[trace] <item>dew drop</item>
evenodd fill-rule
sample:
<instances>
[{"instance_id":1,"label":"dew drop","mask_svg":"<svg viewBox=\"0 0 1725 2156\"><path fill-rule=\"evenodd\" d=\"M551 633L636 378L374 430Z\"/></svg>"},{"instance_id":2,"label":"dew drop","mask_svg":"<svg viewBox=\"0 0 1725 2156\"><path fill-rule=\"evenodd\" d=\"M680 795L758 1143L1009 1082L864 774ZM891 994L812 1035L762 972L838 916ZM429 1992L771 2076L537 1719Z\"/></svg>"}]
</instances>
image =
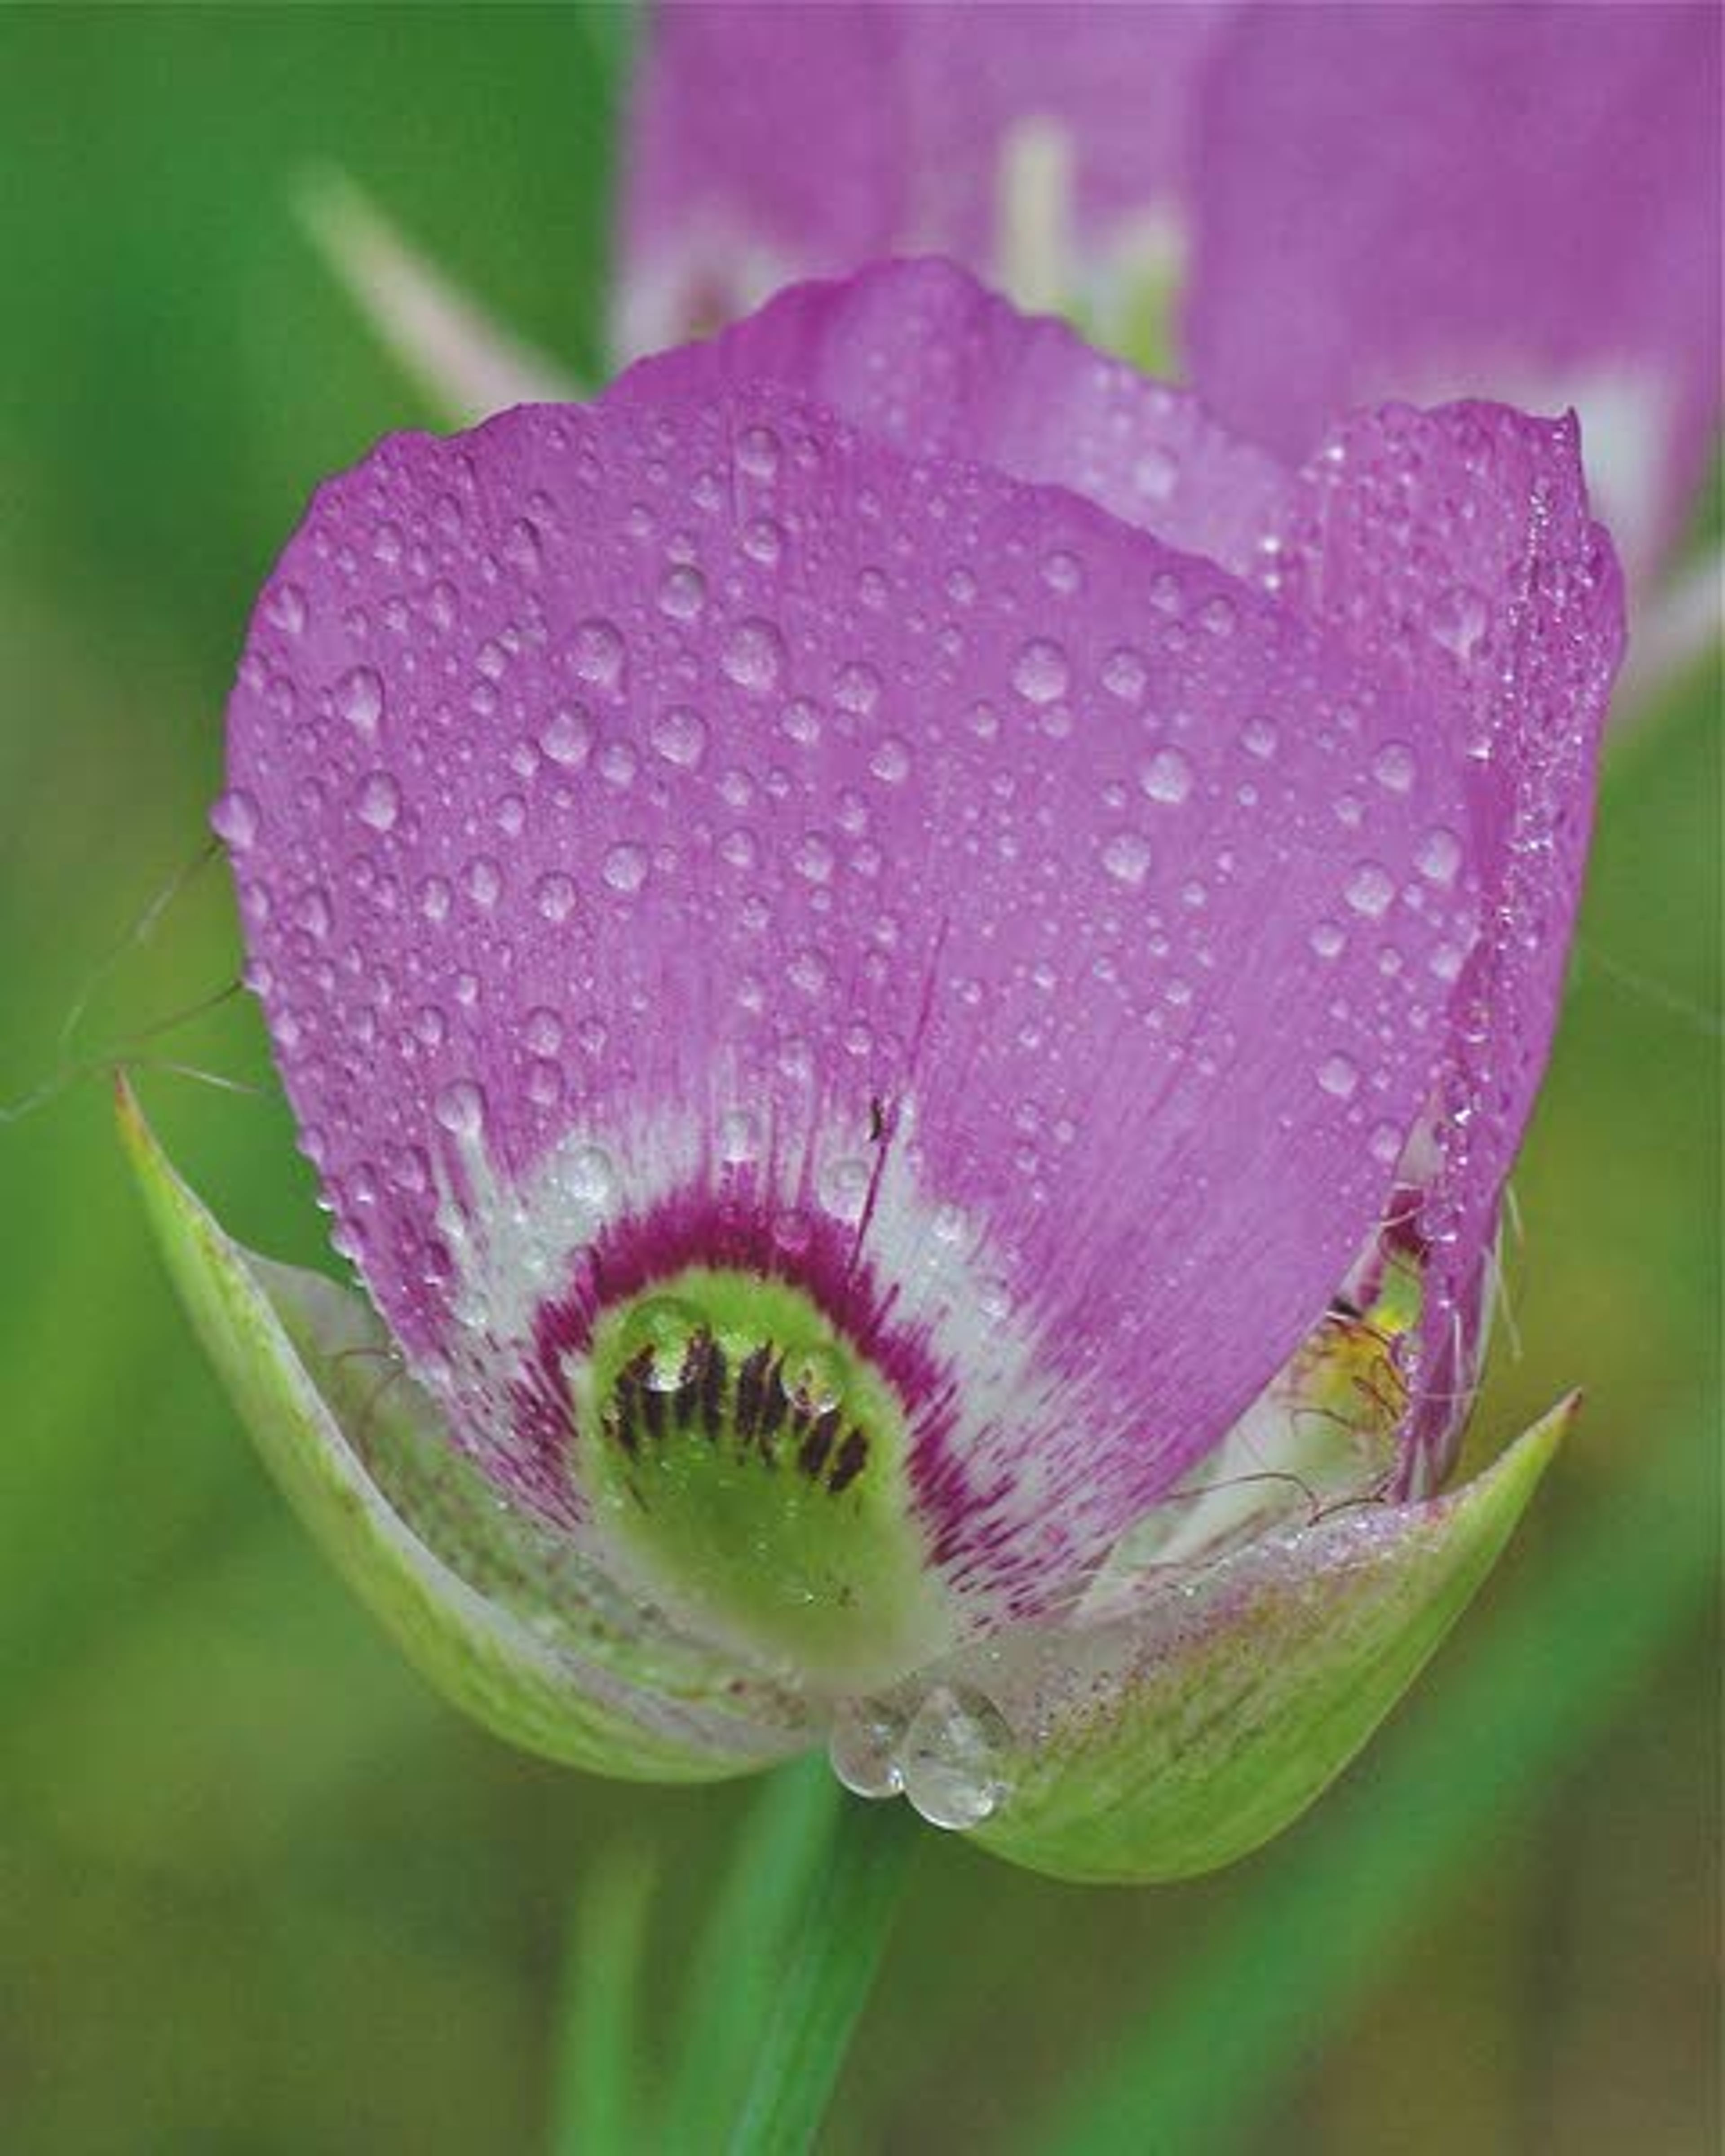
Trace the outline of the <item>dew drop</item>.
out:
<instances>
[{"instance_id":1,"label":"dew drop","mask_svg":"<svg viewBox=\"0 0 1725 2156\"><path fill-rule=\"evenodd\" d=\"M536 1056L550 1057L557 1055L563 1044L563 1029L562 1022L554 1012L546 1007L537 1007L527 1014L523 1028L523 1039L527 1048Z\"/></svg>"},{"instance_id":2,"label":"dew drop","mask_svg":"<svg viewBox=\"0 0 1725 2156\"><path fill-rule=\"evenodd\" d=\"M487 1106L483 1089L472 1080L459 1080L439 1090L433 1104L437 1122L454 1137L471 1139L478 1137L483 1128Z\"/></svg>"},{"instance_id":3,"label":"dew drop","mask_svg":"<svg viewBox=\"0 0 1725 2156\"><path fill-rule=\"evenodd\" d=\"M1148 873L1152 860L1152 850L1147 841L1136 832L1122 831L1111 835L1103 846L1101 857L1104 869L1110 876L1121 884L1134 888L1142 884Z\"/></svg>"},{"instance_id":4,"label":"dew drop","mask_svg":"<svg viewBox=\"0 0 1725 2156\"><path fill-rule=\"evenodd\" d=\"M538 747L547 760L564 769L578 770L590 757L594 732L588 715L578 706L564 705L556 708L538 737Z\"/></svg>"},{"instance_id":5,"label":"dew drop","mask_svg":"<svg viewBox=\"0 0 1725 2156\"><path fill-rule=\"evenodd\" d=\"M1332 1097L1343 1101L1350 1100L1358 1087L1359 1075L1358 1065L1346 1055L1338 1052L1329 1056L1317 1067L1316 1075L1320 1089Z\"/></svg>"},{"instance_id":6,"label":"dew drop","mask_svg":"<svg viewBox=\"0 0 1725 2156\"><path fill-rule=\"evenodd\" d=\"M660 712L650 723L649 736L654 749L664 761L682 768L694 768L701 763L706 749L708 736L706 722L696 711L680 705Z\"/></svg>"},{"instance_id":7,"label":"dew drop","mask_svg":"<svg viewBox=\"0 0 1725 2156\"><path fill-rule=\"evenodd\" d=\"M831 880L836 865L836 855L831 843L817 831L805 834L793 854L793 865L799 874L813 884L824 885Z\"/></svg>"},{"instance_id":8,"label":"dew drop","mask_svg":"<svg viewBox=\"0 0 1725 2156\"><path fill-rule=\"evenodd\" d=\"M1373 760L1371 767L1372 776L1378 784L1389 793L1404 795L1411 792L1417 773L1417 765L1412 749L1405 743L1393 741L1380 748Z\"/></svg>"},{"instance_id":9,"label":"dew drop","mask_svg":"<svg viewBox=\"0 0 1725 2156\"><path fill-rule=\"evenodd\" d=\"M772 429L762 425L753 425L743 430L736 442L735 456L737 470L757 480L768 482L775 477L779 468L781 452L778 439Z\"/></svg>"},{"instance_id":10,"label":"dew drop","mask_svg":"<svg viewBox=\"0 0 1725 2156\"><path fill-rule=\"evenodd\" d=\"M635 843L625 842L612 846L604 855L601 871L604 882L614 891L627 895L639 891L647 878L649 864L647 849Z\"/></svg>"},{"instance_id":11,"label":"dew drop","mask_svg":"<svg viewBox=\"0 0 1725 2156\"><path fill-rule=\"evenodd\" d=\"M621 680L625 654L624 641L614 624L603 619L592 619L578 625L570 656L573 670L580 679L603 689L614 689Z\"/></svg>"},{"instance_id":12,"label":"dew drop","mask_svg":"<svg viewBox=\"0 0 1725 2156\"><path fill-rule=\"evenodd\" d=\"M273 588L264 608L266 617L271 623L288 634L297 637L303 633L309 615L306 598L302 588L290 582L283 582Z\"/></svg>"},{"instance_id":13,"label":"dew drop","mask_svg":"<svg viewBox=\"0 0 1725 2156\"><path fill-rule=\"evenodd\" d=\"M1147 501L1164 502L1172 495L1179 476L1179 464L1175 454L1164 445L1153 444L1145 450L1132 468L1132 480L1137 490Z\"/></svg>"},{"instance_id":14,"label":"dew drop","mask_svg":"<svg viewBox=\"0 0 1725 2156\"><path fill-rule=\"evenodd\" d=\"M1394 897L1394 882L1386 869L1375 861L1365 861L1356 866L1345 888L1344 896L1349 908L1369 919L1381 919L1389 910Z\"/></svg>"},{"instance_id":15,"label":"dew drop","mask_svg":"<svg viewBox=\"0 0 1725 2156\"><path fill-rule=\"evenodd\" d=\"M896 1758L908 1724L903 1710L886 1701L864 1697L842 1701L835 1711L829 1736L829 1755L833 1773L842 1786L860 1797L877 1800L897 1796L903 1790L904 1779Z\"/></svg>"},{"instance_id":16,"label":"dew drop","mask_svg":"<svg viewBox=\"0 0 1725 2156\"><path fill-rule=\"evenodd\" d=\"M716 1142L721 1159L730 1165L742 1165L753 1161L758 1155L760 1142L759 1129L755 1116L747 1110L734 1110L722 1115L718 1124Z\"/></svg>"},{"instance_id":17,"label":"dew drop","mask_svg":"<svg viewBox=\"0 0 1725 2156\"><path fill-rule=\"evenodd\" d=\"M618 1351L623 1363L633 1364L638 1358L645 1358L643 1381L649 1390L670 1393L679 1389L690 1345L705 1329L705 1321L697 1308L673 1296L655 1296L639 1303L626 1319Z\"/></svg>"},{"instance_id":18,"label":"dew drop","mask_svg":"<svg viewBox=\"0 0 1725 2156\"><path fill-rule=\"evenodd\" d=\"M513 521L505 535L502 550L504 560L520 572L531 577L541 574L543 564L542 546L538 528L531 519L524 517Z\"/></svg>"},{"instance_id":19,"label":"dew drop","mask_svg":"<svg viewBox=\"0 0 1725 2156\"><path fill-rule=\"evenodd\" d=\"M533 896L536 910L547 922L556 925L566 922L575 909L577 895L573 880L567 874L554 871L542 876L535 886Z\"/></svg>"},{"instance_id":20,"label":"dew drop","mask_svg":"<svg viewBox=\"0 0 1725 2156\"><path fill-rule=\"evenodd\" d=\"M672 619L687 622L698 619L706 604L706 584L700 571L691 565L680 562L668 570L660 586L657 602L660 610Z\"/></svg>"},{"instance_id":21,"label":"dew drop","mask_svg":"<svg viewBox=\"0 0 1725 2156\"><path fill-rule=\"evenodd\" d=\"M1065 694L1070 685L1070 671L1066 653L1060 644L1046 639L1033 639L1022 645L1013 667L1012 680L1014 687L1027 701L1040 706L1054 703Z\"/></svg>"},{"instance_id":22,"label":"dew drop","mask_svg":"<svg viewBox=\"0 0 1725 2156\"><path fill-rule=\"evenodd\" d=\"M235 852L244 852L255 843L261 818L255 798L244 789L232 788L221 794L211 808L209 820L212 829Z\"/></svg>"},{"instance_id":23,"label":"dew drop","mask_svg":"<svg viewBox=\"0 0 1725 2156\"><path fill-rule=\"evenodd\" d=\"M903 1788L915 1810L931 1825L955 1830L973 1828L992 1816L1009 1791L1004 1769L1011 1735L997 1709L983 1695L965 1687L936 1685L926 1696L906 1730L898 1758Z\"/></svg>"},{"instance_id":24,"label":"dew drop","mask_svg":"<svg viewBox=\"0 0 1725 2156\"><path fill-rule=\"evenodd\" d=\"M1430 633L1435 640L1466 665L1486 630L1490 616L1486 602L1478 592L1466 586L1452 588L1438 600L1431 615Z\"/></svg>"},{"instance_id":25,"label":"dew drop","mask_svg":"<svg viewBox=\"0 0 1725 2156\"><path fill-rule=\"evenodd\" d=\"M1332 920L1322 918L1313 927L1308 940L1314 954L1326 961L1334 961L1347 946L1347 933L1342 927Z\"/></svg>"},{"instance_id":26,"label":"dew drop","mask_svg":"<svg viewBox=\"0 0 1725 2156\"><path fill-rule=\"evenodd\" d=\"M1443 887L1454 883L1462 861L1462 846L1455 833L1441 826L1427 833L1422 841L1415 860L1420 874L1430 882Z\"/></svg>"},{"instance_id":27,"label":"dew drop","mask_svg":"<svg viewBox=\"0 0 1725 2156\"><path fill-rule=\"evenodd\" d=\"M1194 777L1189 759L1178 748L1166 747L1155 752L1139 772L1139 784L1147 798L1166 805L1178 805L1189 799Z\"/></svg>"},{"instance_id":28,"label":"dew drop","mask_svg":"<svg viewBox=\"0 0 1725 2156\"><path fill-rule=\"evenodd\" d=\"M742 529L741 542L743 552L752 560L765 567L774 567L782 557L784 542L783 529L774 519L762 516L752 519Z\"/></svg>"},{"instance_id":29,"label":"dew drop","mask_svg":"<svg viewBox=\"0 0 1725 2156\"><path fill-rule=\"evenodd\" d=\"M356 812L361 821L382 834L393 829L399 814L401 801L398 783L387 772L372 771L362 782L356 801Z\"/></svg>"},{"instance_id":30,"label":"dew drop","mask_svg":"<svg viewBox=\"0 0 1725 2156\"><path fill-rule=\"evenodd\" d=\"M758 618L749 618L737 624L722 649L720 662L723 672L735 684L752 694L768 694L778 684L783 669L785 653L782 635L772 624Z\"/></svg>"},{"instance_id":31,"label":"dew drop","mask_svg":"<svg viewBox=\"0 0 1725 2156\"><path fill-rule=\"evenodd\" d=\"M1148 667L1142 654L1130 647L1120 647L1110 654L1104 663L1101 676L1104 688L1121 701L1135 704L1142 699L1148 684Z\"/></svg>"},{"instance_id":32,"label":"dew drop","mask_svg":"<svg viewBox=\"0 0 1725 2156\"><path fill-rule=\"evenodd\" d=\"M862 716L872 713L878 703L883 685L878 670L865 662L852 661L840 667L834 679L833 700L840 708Z\"/></svg>"},{"instance_id":33,"label":"dew drop","mask_svg":"<svg viewBox=\"0 0 1725 2156\"><path fill-rule=\"evenodd\" d=\"M598 1146L583 1146L576 1149L567 1162L567 1176L571 1193L591 1207L607 1206L616 1196L617 1181L616 1168L608 1153Z\"/></svg>"},{"instance_id":34,"label":"dew drop","mask_svg":"<svg viewBox=\"0 0 1725 2156\"><path fill-rule=\"evenodd\" d=\"M367 739L375 737L384 711L384 692L380 676L370 667L362 666L352 669L341 677L335 691L336 708L341 717Z\"/></svg>"},{"instance_id":35,"label":"dew drop","mask_svg":"<svg viewBox=\"0 0 1725 2156\"><path fill-rule=\"evenodd\" d=\"M909 776L912 767L912 755L908 743L897 735L887 735L877 744L870 759L870 768L874 776L886 784L901 784Z\"/></svg>"},{"instance_id":36,"label":"dew drop","mask_svg":"<svg viewBox=\"0 0 1725 2156\"><path fill-rule=\"evenodd\" d=\"M823 1171L819 1188L823 1205L830 1214L843 1223L853 1224L861 1219L874 1175L870 1162L859 1157L848 1156L828 1165Z\"/></svg>"}]
</instances>

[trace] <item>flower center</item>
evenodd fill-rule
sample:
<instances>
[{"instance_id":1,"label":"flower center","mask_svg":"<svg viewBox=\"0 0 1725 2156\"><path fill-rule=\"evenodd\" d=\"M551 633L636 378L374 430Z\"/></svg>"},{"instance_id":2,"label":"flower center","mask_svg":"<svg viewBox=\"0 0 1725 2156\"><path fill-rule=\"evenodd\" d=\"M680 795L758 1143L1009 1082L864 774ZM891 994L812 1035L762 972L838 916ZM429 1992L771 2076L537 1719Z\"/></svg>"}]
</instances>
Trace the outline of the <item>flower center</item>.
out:
<instances>
[{"instance_id":1,"label":"flower center","mask_svg":"<svg viewBox=\"0 0 1725 2156\"><path fill-rule=\"evenodd\" d=\"M694 1267L608 1309L597 1322L589 1354L570 1369L579 1472L625 1573L681 1617L818 1689L846 1691L881 1681L938 1653L950 1630L911 1502L906 1414L896 1392L799 1288L737 1270Z\"/></svg>"}]
</instances>

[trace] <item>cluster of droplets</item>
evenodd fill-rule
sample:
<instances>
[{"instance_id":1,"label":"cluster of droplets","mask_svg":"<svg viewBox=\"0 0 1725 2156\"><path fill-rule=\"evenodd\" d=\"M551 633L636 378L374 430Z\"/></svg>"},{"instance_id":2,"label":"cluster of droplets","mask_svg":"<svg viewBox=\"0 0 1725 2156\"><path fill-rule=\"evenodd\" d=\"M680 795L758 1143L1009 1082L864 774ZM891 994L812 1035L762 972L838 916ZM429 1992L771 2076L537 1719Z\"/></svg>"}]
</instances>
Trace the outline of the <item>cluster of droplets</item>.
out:
<instances>
[{"instance_id":1,"label":"cluster of droplets","mask_svg":"<svg viewBox=\"0 0 1725 2156\"><path fill-rule=\"evenodd\" d=\"M962 1830L980 1826L999 1810L1011 1795L1012 1732L999 1709L984 1694L968 1686L937 1681L917 1698L885 1695L845 1701L834 1712L828 1749L833 1772L846 1789L872 1800L904 1795L924 1820L942 1829Z\"/></svg>"}]
</instances>

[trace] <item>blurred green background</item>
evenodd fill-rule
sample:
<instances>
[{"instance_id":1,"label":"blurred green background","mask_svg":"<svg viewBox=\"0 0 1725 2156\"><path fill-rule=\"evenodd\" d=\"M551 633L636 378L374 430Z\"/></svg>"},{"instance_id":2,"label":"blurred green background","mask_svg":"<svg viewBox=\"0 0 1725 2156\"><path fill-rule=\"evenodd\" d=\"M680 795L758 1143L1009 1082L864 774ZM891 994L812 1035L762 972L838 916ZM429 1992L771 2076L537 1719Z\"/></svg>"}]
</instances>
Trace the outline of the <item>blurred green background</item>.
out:
<instances>
[{"instance_id":1,"label":"blurred green background","mask_svg":"<svg viewBox=\"0 0 1725 2156\"><path fill-rule=\"evenodd\" d=\"M28 2153L530 2149L542 2138L567 1902L595 1866L639 1851L658 1875L644 2072L677 2043L675 1979L748 1795L608 1788L509 1753L426 1693L322 1566L259 1471L168 1296L112 1137L104 1065L121 1044L234 979L237 949L222 870L195 870L219 766L221 706L249 598L316 478L424 410L334 289L292 211L306 171L336 161L521 330L579 367L598 367L624 19L542 9L8 11L0 36L0 1098L69 1078L0 1133L0 2146ZM1178 1889L1104 1894L1032 1881L932 1833L824 2144L834 2151L966 2149L1686 2152L1717 2146L1717 1727L1712 1585L1717 1522L1720 1070L1719 679L1707 670L1614 747L1578 961L1553 1076L1517 1183L1526 1236L1512 1264L1519 1353L1505 1329L1478 1429L1499 1440L1578 1380L1590 1394L1580 1432L1489 1593L1380 1741L1307 1822L1232 1874ZM316 1261L322 1236L250 1009L235 999L138 1050L260 1091L146 1068L142 1089L171 1147L239 1235L279 1255ZM151 902L183 870L180 895L144 932Z\"/></svg>"}]
</instances>

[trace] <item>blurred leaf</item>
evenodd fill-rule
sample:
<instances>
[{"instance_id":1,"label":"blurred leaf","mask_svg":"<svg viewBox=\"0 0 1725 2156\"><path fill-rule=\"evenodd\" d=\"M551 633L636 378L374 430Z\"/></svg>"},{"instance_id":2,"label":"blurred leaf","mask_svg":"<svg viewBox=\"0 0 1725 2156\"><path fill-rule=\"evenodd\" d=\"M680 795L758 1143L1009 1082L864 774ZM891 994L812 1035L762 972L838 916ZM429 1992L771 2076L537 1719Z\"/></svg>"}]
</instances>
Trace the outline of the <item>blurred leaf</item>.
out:
<instances>
[{"instance_id":1,"label":"blurred leaf","mask_svg":"<svg viewBox=\"0 0 1725 2156\"><path fill-rule=\"evenodd\" d=\"M654 2144L642 2125L636 2015L655 1871L646 1852L633 1842L615 1843L594 1861L578 1897L567 1959L560 2055L557 2070L552 2156L630 2156Z\"/></svg>"},{"instance_id":2,"label":"blurred leaf","mask_svg":"<svg viewBox=\"0 0 1725 2156\"><path fill-rule=\"evenodd\" d=\"M1153 2005L1141 2040L1075 2090L1037 2147L1097 2156L1217 2152L1237 2143L1389 1959L1415 1912L1483 1859L1508 1819L1547 1803L1588 1748L1621 1712L1625 1696L1704 1606L1717 1554L1712 1455L1718 1404L1706 1400L1640 1462L1640 1473L1497 1618L1462 1672L1433 1687L1423 1716L1384 1748L1295 1859L1262 1874L1234 1912L1182 1966L1177 1984Z\"/></svg>"}]
</instances>

